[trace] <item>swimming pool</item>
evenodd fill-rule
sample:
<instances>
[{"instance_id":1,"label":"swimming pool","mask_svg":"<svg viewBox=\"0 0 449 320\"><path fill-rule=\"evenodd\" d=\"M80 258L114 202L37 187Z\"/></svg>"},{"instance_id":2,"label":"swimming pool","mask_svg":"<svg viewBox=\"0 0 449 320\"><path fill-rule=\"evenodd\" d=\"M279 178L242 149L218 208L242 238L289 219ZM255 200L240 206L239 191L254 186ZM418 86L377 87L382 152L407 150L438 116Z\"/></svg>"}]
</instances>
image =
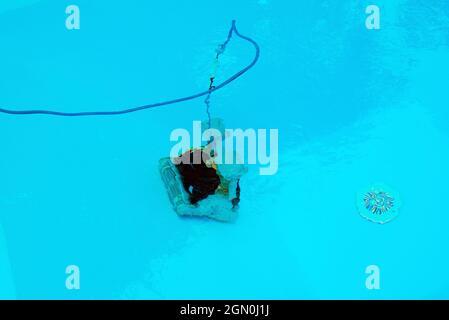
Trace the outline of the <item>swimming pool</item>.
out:
<instances>
[{"instance_id":1,"label":"swimming pool","mask_svg":"<svg viewBox=\"0 0 449 320\"><path fill-rule=\"evenodd\" d=\"M447 126L449 98L449 5L443 1L375 0L381 11L381 30L367 30L365 8L374 1L277 1L273 0L221 1L128 1L126 5L104 1L75 0L81 11L80 30L66 30L66 3L47 1L1 1L0 10L0 106L13 109L50 108L67 112L126 108L183 96L206 89L216 46L226 39L231 20L236 19L240 32L255 39L261 47L261 60L248 74L212 96L211 112L232 128L274 128L279 130L279 171L273 176L261 176L256 165L241 179L242 197L238 220L233 223L220 223L208 220L179 218L171 207L157 168L159 159L168 156L171 147L170 134L175 128L191 128L193 121L206 119L203 99L116 117L57 118L46 116L15 116L0 114L0 298L111 299L449 299L449 217L445 201L449 176L449 131ZM379 183L391 187L401 198L400 214L383 226L362 218L357 209L357 193ZM221 59L218 76L222 80L252 61L253 47L236 38ZM80 266L80 290L66 290L66 267L70 265ZM380 271L380 289L368 290L366 267L376 265Z\"/></svg>"}]
</instances>

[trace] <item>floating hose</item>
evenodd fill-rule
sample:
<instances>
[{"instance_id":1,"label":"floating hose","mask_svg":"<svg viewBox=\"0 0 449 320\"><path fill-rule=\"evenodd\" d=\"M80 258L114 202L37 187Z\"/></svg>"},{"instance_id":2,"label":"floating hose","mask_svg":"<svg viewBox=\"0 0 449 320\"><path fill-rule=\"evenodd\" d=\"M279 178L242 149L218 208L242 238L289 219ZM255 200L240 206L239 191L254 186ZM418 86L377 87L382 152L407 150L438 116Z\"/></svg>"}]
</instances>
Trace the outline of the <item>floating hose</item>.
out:
<instances>
[{"instance_id":1,"label":"floating hose","mask_svg":"<svg viewBox=\"0 0 449 320\"><path fill-rule=\"evenodd\" d=\"M255 49L255 55L251 63L223 82L217 85L213 85L213 80L211 80L211 84L209 90L192 95L167 101L155 103L143 106L114 111L102 111L80 112L64 112L48 110L13 110L0 108L0 113L3 113L13 115L46 115L70 117L93 116L102 116L121 115L149 109L196 99L203 96L207 96L206 101L209 101L210 95L214 92L223 88L240 77L252 68L258 62L260 55L260 47L255 41L250 38L240 34L237 29L235 20L233 20L227 39L217 50L217 60L219 55L221 55L234 34L238 37L252 44ZM211 79L213 79L214 75L211 75Z\"/></svg>"}]
</instances>

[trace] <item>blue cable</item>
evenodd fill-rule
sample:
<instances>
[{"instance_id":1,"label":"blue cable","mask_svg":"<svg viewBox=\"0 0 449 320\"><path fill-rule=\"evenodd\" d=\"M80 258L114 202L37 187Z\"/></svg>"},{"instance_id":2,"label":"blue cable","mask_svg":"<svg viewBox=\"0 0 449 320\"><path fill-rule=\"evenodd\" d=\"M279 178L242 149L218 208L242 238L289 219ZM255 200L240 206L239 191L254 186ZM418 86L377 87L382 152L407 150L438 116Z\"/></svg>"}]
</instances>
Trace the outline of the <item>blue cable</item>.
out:
<instances>
[{"instance_id":1,"label":"blue cable","mask_svg":"<svg viewBox=\"0 0 449 320\"><path fill-rule=\"evenodd\" d=\"M69 117L92 116L101 116L120 115L168 105L191 100L204 96L209 95L214 92L223 88L241 76L255 66L259 59L260 55L260 47L255 41L250 38L240 34L237 29L235 20L234 19L226 41L222 46L224 48L231 39L233 34L237 35L238 37L251 43L256 50L254 60L247 66L220 84L213 87L206 91L185 97L138 107L128 109L113 111L103 111L81 112L63 112L47 110L13 110L0 108L0 113L3 113L13 115L34 115L38 114L43 115L62 116Z\"/></svg>"}]
</instances>

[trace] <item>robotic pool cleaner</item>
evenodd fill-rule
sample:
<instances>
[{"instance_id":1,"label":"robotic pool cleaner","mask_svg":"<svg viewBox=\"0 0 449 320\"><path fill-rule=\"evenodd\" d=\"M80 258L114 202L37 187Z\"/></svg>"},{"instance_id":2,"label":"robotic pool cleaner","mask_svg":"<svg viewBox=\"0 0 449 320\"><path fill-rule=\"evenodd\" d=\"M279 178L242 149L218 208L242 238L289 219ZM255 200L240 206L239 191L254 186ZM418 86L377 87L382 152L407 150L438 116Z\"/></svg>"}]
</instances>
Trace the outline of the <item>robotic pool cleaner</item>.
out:
<instances>
[{"instance_id":1,"label":"robotic pool cleaner","mask_svg":"<svg viewBox=\"0 0 449 320\"><path fill-rule=\"evenodd\" d=\"M225 222L229 222L235 220L240 201L240 179L247 171L247 166L241 162L229 164L222 163L222 161L215 161L214 152L211 147L214 142L210 141L207 145L200 148L193 148L177 157L173 158L162 158L159 162L159 171L166 188L170 201L178 215L183 216L210 217L209 218ZM219 119L212 119L207 122L214 124L214 129L224 133L224 127L223 122ZM237 159L240 156L233 150L232 156ZM194 157L201 161L193 161ZM203 121L203 126L207 125Z\"/></svg>"},{"instance_id":2,"label":"robotic pool cleaner","mask_svg":"<svg viewBox=\"0 0 449 320\"><path fill-rule=\"evenodd\" d=\"M190 150L176 158L162 158L159 162L159 171L166 188L171 204L178 215L187 216L206 217L224 222L229 222L235 220L240 200L240 179L247 171L247 167L242 164L219 164L214 162L214 157L208 148L213 143L212 139L206 146ZM205 100L206 109L208 120L202 123L202 129L215 129L221 132L221 136L225 138L225 127L222 119L211 119L210 110L210 100L212 92L223 85L215 86L214 84L220 56L224 53L226 48L234 33L253 44L256 50L256 57L246 70L250 68L257 62L259 55L259 47L253 40L239 35L234 21L226 41L217 48L214 62L210 77L209 90ZM193 159L195 156L201 159L201 163L194 163ZM233 159L239 155L232 154ZM189 161L180 160L185 158Z\"/></svg>"}]
</instances>

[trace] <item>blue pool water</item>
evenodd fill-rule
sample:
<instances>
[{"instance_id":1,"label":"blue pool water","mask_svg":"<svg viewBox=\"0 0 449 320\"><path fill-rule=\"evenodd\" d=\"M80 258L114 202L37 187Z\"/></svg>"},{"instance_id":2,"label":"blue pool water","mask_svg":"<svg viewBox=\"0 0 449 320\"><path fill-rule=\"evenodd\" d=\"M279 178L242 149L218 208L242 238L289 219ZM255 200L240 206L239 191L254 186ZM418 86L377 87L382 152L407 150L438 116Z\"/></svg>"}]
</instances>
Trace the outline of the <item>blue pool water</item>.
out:
<instances>
[{"instance_id":1,"label":"blue pool water","mask_svg":"<svg viewBox=\"0 0 449 320\"><path fill-rule=\"evenodd\" d=\"M0 7L0 108L20 109L47 108L68 112L127 108L188 95L207 89L209 72L216 46L225 39L232 19L236 19L240 32L255 39L261 47L261 59L255 68L234 83L212 96L212 116L224 118L229 128L279 128L279 172L273 176L260 176L255 165L242 180L242 200L238 220L229 224L199 219L180 219L172 209L157 169L158 159L167 156L173 144L168 138L174 128L192 128L192 120L202 120L206 117L202 99L119 117L68 118L0 115L0 298L117 299L220 299L337 299L449 298L449 216L446 201L449 177L449 110L449 4L444 0L306 1L249 0L205 1L126 1L126 5L119 2L75 0L81 11L81 29L68 31L65 26L67 2L43 0L1 0ZM360 217L356 202L358 192L378 183L390 186L402 198L399 216L385 225L376 224ZM223 80L253 59L253 47L236 38L221 59L218 77ZM381 30L365 29L365 7L373 2L381 8ZM66 266L76 265L80 267L81 290L66 290ZM365 268L376 264L380 270L380 290L367 290Z\"/></svg>"}]
</instances>

